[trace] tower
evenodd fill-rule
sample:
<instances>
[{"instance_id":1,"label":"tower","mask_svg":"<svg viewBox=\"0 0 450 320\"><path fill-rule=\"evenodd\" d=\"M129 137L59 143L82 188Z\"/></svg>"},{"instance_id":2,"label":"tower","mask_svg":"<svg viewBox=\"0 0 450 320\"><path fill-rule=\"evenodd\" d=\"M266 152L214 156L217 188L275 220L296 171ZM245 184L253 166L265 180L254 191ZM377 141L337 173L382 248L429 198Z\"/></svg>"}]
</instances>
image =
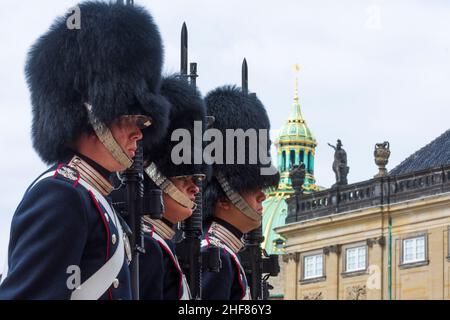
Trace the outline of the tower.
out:
<instances>
[{"instance_id":1,"label":"tower","mask_svg":"<svg viewBox=\"0 0 450 320\"><path fill-rule=\"evenodd\" d=\"M278 136L275 141L275 145L277 149L277 164L280 175L280 181L278 188L267 193L267 198L263 204L264 209L263 214L263 235L265 239L262 245L268 254L283 254L284 239L277 234L274 229L285 224L285 220L287 216L287 206L285 199L289 198L294 192L289 176L289 172L293 164L297 165L302 161L305 165L306 172L305 181L303 187L305 193L310 193L319 190L314 177L314 172L315 150L317 143L302 114L298 89L298 72L301 68L296 64L294 70L296 74L295 81L294 98L289 117L280 130Z\"/></svg>"},{"instance_id":2,"label":"tower","mask_svg":"<svg viewBox=\"0 0 450 320\"><path fill-rule=\"evenodd\" d=\"M314 172L315 150L317 143L302 114L298 91L298 78L296 74L294 97L291 112L285 124L281 129L275 144L277 148L277 157L278 169L280 173L280 183L278 189L290 192L293 190L289 176L289 172L293 165L297 165L301 162L305 163L306 174L304 186L303 186L306 193L317 190L319 190L315 183ZM298 72L300 68L296 64L293 69Z\"/></svg>"}]
</instances>

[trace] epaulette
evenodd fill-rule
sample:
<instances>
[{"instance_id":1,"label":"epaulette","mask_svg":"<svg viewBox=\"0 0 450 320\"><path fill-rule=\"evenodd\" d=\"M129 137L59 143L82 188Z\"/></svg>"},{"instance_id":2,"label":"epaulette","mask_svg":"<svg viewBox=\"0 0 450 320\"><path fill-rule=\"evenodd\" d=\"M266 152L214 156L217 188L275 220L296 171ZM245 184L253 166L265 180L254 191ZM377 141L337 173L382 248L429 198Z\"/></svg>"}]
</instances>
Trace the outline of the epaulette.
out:
<instances>
[{"instance_id":1,"label":"epaulette","mask_svg":"<svg viewBox=\"0 0 450 320\"><path fill-rule=\"evenodd\" d=\"M54 178L57 177L62 177L70 181L74 182L74 187L77 185L80 178L81 177L79 171L69 166L64 164L60 164L55 171Z\"/></svg>"}]
</instances>

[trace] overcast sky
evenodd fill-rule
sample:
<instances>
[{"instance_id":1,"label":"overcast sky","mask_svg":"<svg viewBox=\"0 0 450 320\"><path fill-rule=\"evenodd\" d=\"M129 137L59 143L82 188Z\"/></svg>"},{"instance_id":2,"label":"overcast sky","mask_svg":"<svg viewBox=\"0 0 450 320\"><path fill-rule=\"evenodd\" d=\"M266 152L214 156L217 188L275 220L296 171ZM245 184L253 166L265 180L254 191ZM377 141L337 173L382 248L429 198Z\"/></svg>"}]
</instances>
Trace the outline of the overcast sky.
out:
<instances>
[{"instance_id":1,"label":"overcast sky","mask_svg":"<svg viewBox=\"0 0 450 320\"><path fill-rule=\"evenodd\" d=\"M443 0L418 1L412 0L376 0L332 1L206 0L135 0L150 10L160 28L165 46L165 72L174 72L179 70L180 29L184 20L188 25L190 62L198 62L198 85L204 94L219 85L231 83L240 84L241 61L246 56L249 67L249 89L256 92L267 108L273 129L279 129L285 122L292 104L294 81L293 64L300 64L299 82L300 98L303 115L319 143L316 151L315 174L318 185L328 187L335 182L332 170L333 151L326 142L334 143L340 138L348 155L349 183L370 179L378 171L373 159L374 144L387 140L391 142L391 156L388 166L390 170L405 158L449 128L450 108L450 51L450 2ZM0 106L2 113L0 117L1 183L0 220L0 270L5 259L11 217L29 183L46 168L32 149L30 138L31 108L23 71L26 53L31 44L49 27L54 18L77 3L67 0L23 0L19 1L2 1L0 16Z\"/></svg>"}]
</instances>

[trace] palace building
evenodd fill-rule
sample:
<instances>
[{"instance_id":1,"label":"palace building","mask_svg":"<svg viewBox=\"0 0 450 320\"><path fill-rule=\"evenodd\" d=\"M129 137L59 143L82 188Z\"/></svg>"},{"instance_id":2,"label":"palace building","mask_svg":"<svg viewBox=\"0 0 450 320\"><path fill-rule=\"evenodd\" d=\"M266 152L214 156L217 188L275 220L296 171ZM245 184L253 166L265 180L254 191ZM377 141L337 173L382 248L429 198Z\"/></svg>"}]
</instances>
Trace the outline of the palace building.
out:
<instances>
[{"instance_id":1,"label":"palace building","mask_svg":"<svg viewBox=\"0 0 450 320\"><path fill-rule=\"evenodd\" d=\"M267 208L268 215L265 219L265 226L276 226L273 234L269 233L267 248L282 254L283 299L387 299L450 299L450 129L433 141L413 154L388 173L369 180L335 187L330 189L294 194L285 192L274 192L272 199L273 204ZM277 197L286 199L287 205L276 205ZM298 148L305 147L304 153L314 149L300 143ZM281 156L289 154L291 149L282 148ZM289 181L285 178L285 184L279 184L286 189ZM283 170L287 162L282 163ZM311 166L308 171L312 175ZM312 180L306 179L305 184Z\"/></svg>"}]
</instances>

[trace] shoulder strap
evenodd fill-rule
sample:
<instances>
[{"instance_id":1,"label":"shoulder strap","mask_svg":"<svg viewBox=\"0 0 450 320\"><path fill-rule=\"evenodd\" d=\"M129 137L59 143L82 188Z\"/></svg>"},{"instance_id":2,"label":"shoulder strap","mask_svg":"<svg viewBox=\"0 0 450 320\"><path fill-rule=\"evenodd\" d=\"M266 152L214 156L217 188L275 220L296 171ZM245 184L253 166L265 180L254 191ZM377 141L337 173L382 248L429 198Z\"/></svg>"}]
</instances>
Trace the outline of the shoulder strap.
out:
<instances>
[{"instance_id":1,"label":"shoulder strap","mask_svg":"<svg viewBox=\"0 0 450 320\"><path fill-rule=\"evenodd\" d=\"M112 218L111 220L117 229L119 242L116 250L111 258L97 271L77 288L72 293L71 300L95 300L100 298L109 288L123 267L125 257L124 252L123 231L115 212L111 206L100 192L93 188L86 182L80 178L79 184L93 193L96 199L102 206L106 210L108 215Z\"/></svg>"},{"instance_id":2,"label":"shoulder strap","mask_svg":"<svg viewBox=\"0 0 450 320\"><path fill-rule=\"evenodd\" d=\"M241 283L242 288L244 292L242 297L241 300L251 300L251 297L247 279L245 273L245 271L241 264L239 259L235 253L226 245L221 241L220 240L210 236L208 240L204 239L203 239L201 243L201 247L207 247L211 244L219 247L222 248L229 253L236 265L238 269L240 278L239 280Z\"/></svg>"}]
</instances>

